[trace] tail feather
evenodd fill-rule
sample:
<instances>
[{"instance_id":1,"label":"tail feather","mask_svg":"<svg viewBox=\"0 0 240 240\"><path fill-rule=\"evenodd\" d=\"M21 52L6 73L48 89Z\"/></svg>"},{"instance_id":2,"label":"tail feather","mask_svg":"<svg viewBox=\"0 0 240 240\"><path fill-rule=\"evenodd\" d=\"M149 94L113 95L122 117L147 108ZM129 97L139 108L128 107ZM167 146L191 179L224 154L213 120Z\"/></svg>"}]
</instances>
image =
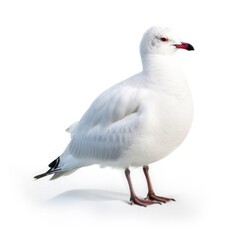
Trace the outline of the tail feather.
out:
<instances>
[{"instance_id":1,"label":"tail feather","mask_svg":"<svg viewBox=\"0 0 240 240\"><path fill-rule=\"evenodd\" d=\"M50 168L48 171L42 174L41 174L34 176L35 179L39 179L41 178L55 173L59 170L61 169L58 168L60 161L60 157L59 157L56 159L48 165Z\"/></svg>"},{"instance_id":2,"label":"tail feather","mask_svg":"<svg viewBox=\"0 0 240 240\"><path fill-rule=\"evenodd\" d=\"M50 180L54 180L58 178L63 176L67 176L71 174L77 170L79 169L73 169L71 170L63 171L59 172L55 172L53 176L52 176Z\"/></svg>"}]
</instances>

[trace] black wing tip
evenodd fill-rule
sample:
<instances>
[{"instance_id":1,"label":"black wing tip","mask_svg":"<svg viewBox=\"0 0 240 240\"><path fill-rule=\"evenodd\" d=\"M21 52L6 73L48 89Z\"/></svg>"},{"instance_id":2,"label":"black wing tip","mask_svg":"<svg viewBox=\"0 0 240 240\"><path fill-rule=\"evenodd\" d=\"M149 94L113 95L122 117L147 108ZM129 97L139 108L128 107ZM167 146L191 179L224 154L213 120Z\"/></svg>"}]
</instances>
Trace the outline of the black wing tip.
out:
<instances>
[{"instance_id":1,"label":"black wing tip","mask_svg":"<svg viewBox=\"0 0 240 240\"><path fill-rule=\"evenodd\" d=\"M51 170L57 168L59 164L60 160L60 157L59 157L53 161L48 165L51 169Z\"/></svg>"},{"instance_id":2,"label":"black wing tip","mask_svg":"<svg viewBox=\"0 0 240 240\"><path fill-rule=\"evenodd\" d=\"M48 172L34 176L34 180L35 178L36 180L46 176L49 175L49 172Z\"/></svg>"},{"instance_id":3,"label":"black wing tip","mask_svg":"<svg viewBox=\"0 0 240 240\"><path fill-rule=\"evenodd\" d=\"M41 174L34 176L34 180L35 178L36 180L49 175L54 173L53 169L54 171L58 166L60 161L60 157L59 157L53 161L48 165L50 168L48 171L42 174Z\"/></svg>"}]
</instances>

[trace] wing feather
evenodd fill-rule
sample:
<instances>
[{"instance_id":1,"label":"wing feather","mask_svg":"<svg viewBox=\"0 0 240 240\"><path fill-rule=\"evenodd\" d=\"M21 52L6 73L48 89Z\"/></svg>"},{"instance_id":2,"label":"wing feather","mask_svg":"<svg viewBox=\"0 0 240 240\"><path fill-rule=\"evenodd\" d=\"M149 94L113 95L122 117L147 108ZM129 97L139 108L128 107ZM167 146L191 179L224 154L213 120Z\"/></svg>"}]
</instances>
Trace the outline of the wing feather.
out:
<instances>
[{"instance_id":1,"label":"wing feather","mask_svg":"<svg viewBox=\"0 0 240 240\"><path fill-rule=\"evenodd\" d=\"M139 110L139 94L135 88L119 88L109 90L98 97L93 103L85 114L72 131L72 138L68 150L76 159L93 160L97 161L102 160L114 160L118 158L127 150L134 140L133 131L137 131L139 127L140 117L141 114Z\"/></svg>"}]
</instances>

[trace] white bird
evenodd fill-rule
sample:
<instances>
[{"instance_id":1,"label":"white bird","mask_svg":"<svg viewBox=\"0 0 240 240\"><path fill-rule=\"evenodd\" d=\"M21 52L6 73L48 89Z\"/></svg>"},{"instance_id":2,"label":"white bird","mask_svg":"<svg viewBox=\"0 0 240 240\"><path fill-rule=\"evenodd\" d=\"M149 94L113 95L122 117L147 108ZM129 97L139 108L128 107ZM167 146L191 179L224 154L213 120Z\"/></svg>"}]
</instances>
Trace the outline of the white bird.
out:
<instances>
[{"instance_id":1,"label":"white bird","mask_svg":"<svg viewBox=\"0 0 240 240\"><path fill-rule=\"evenodd\" d=\"M61 176L67 175L82 167L98 164L101 166L107 166L124 169L128 182L130 190L130 202L136 204L145 206L156 203L166 202L175 199L162 197L155 195L148 173L148 165L165 157L179 146L185 138L191 126L193 114L193 104L190 90L183 74L174 57L174 53L179 49L194 50L191 44L178 41L172 32L169 28L156 26L147 30L141 41L140 48L143 70L139 73L113 86L98 96L80 120L69 127L67 131L71 133L71 141L62 154L55 160L49 164L50 169L45 173L35 176L36 179L46 176L50 174L54 174L51 179L55 179ZM131 181L129 167L139 167L142 166L147 181L148 189L148 194L146 199L141 199L136 196Z\"/></svg>"}]
</instances>

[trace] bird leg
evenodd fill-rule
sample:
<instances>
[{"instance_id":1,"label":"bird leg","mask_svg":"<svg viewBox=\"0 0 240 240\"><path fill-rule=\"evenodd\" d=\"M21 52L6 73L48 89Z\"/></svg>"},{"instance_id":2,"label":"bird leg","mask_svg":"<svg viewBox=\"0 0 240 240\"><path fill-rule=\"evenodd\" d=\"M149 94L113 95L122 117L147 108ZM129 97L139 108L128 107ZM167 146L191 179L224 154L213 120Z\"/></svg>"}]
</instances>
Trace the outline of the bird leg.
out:
<instances>
[{"instance_id":1,"label":"bird leg","mask_svg":"<svg viewBox=\"0 0 240 240\"><path fill-rule=\"evenodd\" d=\"M149 173L149 168L148 166L144 166L143 169L146 179L148 187L148 194L146 198L146 199L150 200L154 200L159 202L161 203L165 203L170 201L174 201L176 200L172 198L160 197L162 196L157 196L154 192L150 178Z\"/></svg>"},{"instance_id":2,"label":"bird leg","mask_svg":"<svg viewBox=\"0 0 240 240\"><path fill-rule=\"evenodd\" d=\"M128 183L130 191L130 198L131 204L138 204L136 205L147 207L148 205L157 204L155 203L159 203L161 202L150 199L141 199L137 197L134 191L130 175L130 170L127 168L125 171L125 173Z\"/></svg>"}]
</instances>

